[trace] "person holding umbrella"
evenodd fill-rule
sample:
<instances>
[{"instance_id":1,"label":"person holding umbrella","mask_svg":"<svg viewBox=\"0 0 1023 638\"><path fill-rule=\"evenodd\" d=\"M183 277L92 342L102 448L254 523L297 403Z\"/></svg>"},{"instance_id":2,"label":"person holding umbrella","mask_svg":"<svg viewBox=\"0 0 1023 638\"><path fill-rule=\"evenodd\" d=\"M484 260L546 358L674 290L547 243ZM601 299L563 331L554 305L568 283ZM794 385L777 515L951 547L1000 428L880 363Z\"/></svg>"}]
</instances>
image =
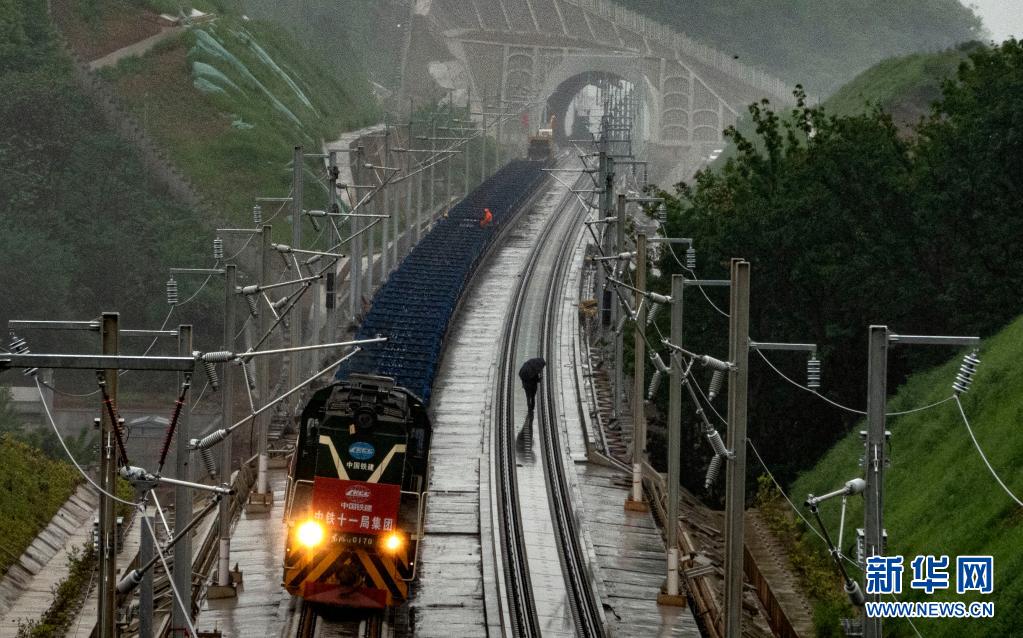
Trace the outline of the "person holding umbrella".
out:
<instances>
[{"instance_id":1,"label":"person holding umbrella","mask_svg":"<svg viewBox=\"0 0 1023 638\"><path fill-rule=\"evenodd\" d=\"M532 415L535 405L535 398L541 378L543 369L546 365L546 361L542 358L537 357L528 360L520 367L519 374L527 400L528 415Z\"/></svg>"}]
</instances>

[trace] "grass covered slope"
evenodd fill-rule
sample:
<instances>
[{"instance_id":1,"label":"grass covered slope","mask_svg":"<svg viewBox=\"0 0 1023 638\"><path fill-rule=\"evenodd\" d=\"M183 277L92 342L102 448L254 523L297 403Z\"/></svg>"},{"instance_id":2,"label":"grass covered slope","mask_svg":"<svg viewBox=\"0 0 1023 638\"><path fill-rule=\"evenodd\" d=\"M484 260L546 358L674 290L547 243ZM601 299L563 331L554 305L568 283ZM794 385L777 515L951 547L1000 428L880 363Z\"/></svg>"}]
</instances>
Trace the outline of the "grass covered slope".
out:
<instances>
[{"instance_id":1,"label":"grass covered slope","mask_svg":"<svg viewBox=\"0 0 1023 638\"><path fill-rule=\"evenodd\" d=\"M353 70L348 76L323 64L289 33L271 23L228 15L195 27L138 58L127 59L103 74L114 83L118 94L184 172L194 181L217 209L218 214L236 220L246 218L254 196L285 194L289 187L291 150L297 143L305 146L308 152L319 152L321 141L333 139L342 131L362 126L375 119L376 110L365 79ZM311 199L319 190L308 189Z\"/></svg>"},{"instance_id":2,"label":"grass covered slope","mask_svg":"<svg viewBox=\"0 0 1023 638\"><path fill-rule=\"evenodd\" d=\"M793 84L802 83L811 94L827 95L865 69L885 58L921 51L943 50L962 42L983 37L981 21L964 2L956 0L882 0L797 2L792 0L691 0L681 3L676 0L617 0L620 4L669 25L750 65L768 70Z\"/></svg>"},{"instance_id":3,"label":"grass covered slope","mask_svg":"<svg viewBox=\"0 0 1023 638\"><path fill-rule=\"evenodd\" d=\"M941 98L941 83L954 76L958 66L966 57L969 51L980 45L969 43L956 48L936 53L917 53L906 56L887 59L871 67L840 88L824 102L824 107L831 113L838 115L850 115L861 113L875 105L890 113L898 124L905 126L915 124L922 116L929 115L931 104Z\"/></svg>"},{"instance_id":4,"label":"grass covered slope","mask_svg":"<svg viewBox=\"0 0 1023 638\"><path fill-rule=\"evenodd\" d=\"M35 0L0 1L0 22L8 38L0 44L0 206L0 316L0 325L12 318L87 318L107 309L118 308L124 321L134 325L152 325L166 314L164 307L148 312L142 302L155 283L164 281L166 264L185 261L197 254L196 232L203 221L197 213L175 201L144 170L137 150L112 131L73 79L71 62L61 51L44 3ZM42 351L68 336L33 335L33 350Z\"/></svg>"},{"instance_id":5,"label":"grass covered slope","mask_svg":"<svg viewBox=\"0 0 1023 638\"><path fill-rule=\"evenodd\" d=\"M73 467L68 464L52 460L36 449L14 440L8 435L0 435L0 574L5 573L32 541L38 532L43 529L74 490L81 479Z\"/></svg>"},{"instance_id":6,"label":"grass covered slope","mask_svg":"<svg viewBox=\"0 0 1023 638\"><path fill-rule=\"evenodd\" d=\"M946 402L938 407L910 415L889 418L887 426L892 436L884 499L885 525L889 535L889 555L902 554L905 558L902 600L990 600L996 603L995 618L982 620L914 620L922 635L930 637L1001 636L1019 635L1023 622L1023 510L1002 491L979 457L954 402ZM960 398L978 441L995 469L1017 496L1023 495L1023 438L1018 430L1023 418L1023 316L984 343L980 353L981 363L970 390ZM812 469L797 480L790 491L794 501L801 502L807 494L831 491L863 472L858 463L864 450L857 431L866 427L862 422ZM951 385L962 359L958 357L944 366L912 377L889 402L889 413L936 402L951 394ZM993 555L995 564L994 593L990 596L954 594L956 555ZM909 588L912 557L926 554L950 556L950 591L927 596ZM842 551L854 557L855 527L862 527L863 499L850 498ZM833 538L838 538L838 505L828 504L821 509ZM888 621L885 635L902 636L913 635L905 621Z\"/></svg>"}]
</instances>

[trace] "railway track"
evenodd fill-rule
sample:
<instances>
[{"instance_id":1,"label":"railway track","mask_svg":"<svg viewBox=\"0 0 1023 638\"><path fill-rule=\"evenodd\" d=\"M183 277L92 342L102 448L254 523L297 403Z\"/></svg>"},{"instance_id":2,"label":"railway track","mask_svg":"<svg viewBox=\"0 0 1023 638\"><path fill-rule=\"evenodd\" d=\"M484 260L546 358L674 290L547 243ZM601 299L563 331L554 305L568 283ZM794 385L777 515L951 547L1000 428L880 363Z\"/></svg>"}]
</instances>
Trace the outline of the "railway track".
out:
<instances>
[{"instance_id":1,"label":"railway track","mask_svg":"<svg viewBox=\"0 0 1023 638\"><path fill-rule=\"evenodd\" d=\"M572 504L571 487L560 437L558 422L558 408L551 372L543 377L542 399L539 403L539 424L545 467L549 477L556 477L555 481L548 481L548 493L558 520L555 526L574 608L577 627L583 637L605 636L601 603L594 589L588 565L581 526ZM580 211L569 215L572 221L558 242L559 259L548 284L542 319L541 349L547 361L555 361L557 356L557 342L560 300L564 287L565 276L570 262L572 240L575 236L574 231L585 215L585 209L576 209L575 198L571 196L568 208Z\"/></svg>"},{"instance_id":2,"label":"railway track","mask_svg":"<svg viewBox=\"0 0 1023 638\"><path fill-rule=\"evenodd\" d=\"M522 494L517 475L515 403L517 367L523 351L537 346L547 360L554 360L559 301L571 253L571 242L585 214L570 193L565 193L546 223L529 254L518 284L503 332L497 389L494 430L495 436L494 455L498 470L492 497L498 504L498 531L504 583L502 614L510 628L509 634L518 637L540 636L544 633L532 584L522 511ZM558 430L557 405L548 375L545 379L542 400L538 402L540 444L547 495L564 584L576 635L589 637L605 635L601 604L595 593L588 570L583 535L571 504L572 496ZM525 457L532 452L532 421L527 421L518 444ZM529 314L540 309L539 323Z\"/></svg>"},{"instance_id":3,"label":"railway track","mask_svg":"<svg viewBox=\"0 0 1023 638\"><path fill-rule=\"evenodd\" d=\"M358 614L348 610L330 609L308 604L298 599L296 605L294 626L288 630L287 638L394 638L401 633L395 631L395 613L393 609L378 613L372 612Z\"/></svg>"}]
</instances>

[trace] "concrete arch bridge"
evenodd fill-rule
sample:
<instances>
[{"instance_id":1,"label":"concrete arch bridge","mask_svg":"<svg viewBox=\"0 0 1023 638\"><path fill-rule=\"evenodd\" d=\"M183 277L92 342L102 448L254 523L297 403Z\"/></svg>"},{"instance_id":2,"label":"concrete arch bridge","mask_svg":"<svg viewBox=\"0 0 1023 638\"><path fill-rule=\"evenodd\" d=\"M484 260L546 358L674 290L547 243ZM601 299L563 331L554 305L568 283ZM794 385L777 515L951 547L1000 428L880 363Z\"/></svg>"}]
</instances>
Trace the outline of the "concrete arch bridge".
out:
<instances>
[{"instance_id":1,"label":"concrete arch bridge","mask_svg":"<svg viewBox=\"0 0 1023 638\"><path fill-rule=\"evenodd\" d=\"M404 46L401 101L449 96L459 105L470 99L476 112L527 104L529 117L505 121L498 133L506 143L525 144L525 136L549 115L564 123L569 119L569 106L583 88L590 85L619 93L629 106L624 122L657 168L651 177L665 185L691 176L723 142L722 130L737 120L749 103L766 97L775 102L790 103L790 89L783 82L675 31L606 0L413 0ZM556 127L559 138L566 135L565 127Z\"/></svg>"}]
</instances>

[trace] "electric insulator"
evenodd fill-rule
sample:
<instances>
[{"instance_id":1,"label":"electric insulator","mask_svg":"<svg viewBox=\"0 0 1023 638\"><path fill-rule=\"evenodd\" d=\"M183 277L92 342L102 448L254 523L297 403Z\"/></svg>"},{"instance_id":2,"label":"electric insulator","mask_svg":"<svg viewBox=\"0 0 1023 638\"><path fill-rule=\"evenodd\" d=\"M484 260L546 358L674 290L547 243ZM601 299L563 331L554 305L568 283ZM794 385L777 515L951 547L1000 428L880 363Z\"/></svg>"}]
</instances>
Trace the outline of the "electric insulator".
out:
<instances>
[{"instance_id":1,"label":"electric insulator","mask_svg":"<svg viewBox=\"0 0 1023 638\"><path fill-rule=\"evenodd\" d=\"M200 449L199 451L200 457L208 475L211 479L215 479L217 476L217 468L212 451L208 449Z\"/></svg>"},{"instance_id":2,"label":"electric insulator","mask_svg":"<svg viewBox=\"0 0 1023 638\"><path fill-rule=\"evenodd\" d=\"M219 377L216 368L215 363L204 359L202 362L206 375L211 387L215 392L219 387Z\"/></svg>"},{"instance_id":3,"label":"electric insulator","mask_svg":"<svg viewBox=\"0 0 1023 638\"><path fill-rule=\"evenodd\" d=\"M259 312L258 305L255 297L251 295L245 295L245 299L249 307L250 312L253 317L259 317Z\"/></svg>"},{"instance_id":4,"label":"electric insulator","mask_svg":"<svg viewBox=\"0 0 1023 638\"><path fill-rule=\"evenodd\" d=\"M172 306L177 305L179 300L177 283L173 276L166 283L167 303Z\"/></svg>"},{"instance_id":5,"label":"electric insulator","mask_svg":"<svg viewBox=\"0 0 1023 638\"><path fill-rule=\"evenodd\" d=\"M717 454L711 459L705 477L705 489L709 490L716 481L719 475L724 459L723 455Z\"/></svg>"},{"instance_id":6,"label":"electric insulator","mask_svg":"<svg viewBox=\"0 0 1023 638\"><path fill-rule=\"evenodd\" d=\"M965 356L959 370L953 383L953 390L957 395L964 392L968 391L980 361L975 352L971 352Z\"/></svg>"},{"instance_id":7,"label":"electric insulator","mask_svg":"<svg viewBox=\"0 0 1023 638\"><path fill-rule=\"evenodd\" d=\"M647 320L646 324L649 328L653 324L660 309L661 305L656 303L652 303L648 311L647 316Z\"/></svg>"},{"instance_id":8,"label":"electric insulator","mask_svg":"<svg viewBox=\"0 0 1023 638\"><path fill-rule=\"evenodd\" d=\"M731 364L717 359L708 355L703 355L697 358L705 367L709 367L714 370L723 372L731 370Z\"/></svg>"},{"instance_id":9,"label":"electric insulator","mask_svg":"<svg viewBox=\"0 0 1023 638\"><path fill-rule=\"evenodd\" d=\"M262 211L261 206L257 204L258 205L253 206L252 212L253 218L253 222L255 226L262 226Z\"/></svg>"},{"instance_id":10,"label":"electric insulator","mask_svg":"<svg viewBox=\"0 0 1023 638\"><path fill-rule=\"evenodd\" d=\"M727 456L728 452L722 439L719 432L715 429L711 428L706 434L709 443L716 454L720 455Z\"/></svg>"},{"instance_id":11,"label":"electric insulator","mask_svg":"<svg viewBox=\"0 0 1023 638\"><path fill-rule=\"evenodd\" d=\"M223 260L224 256L224 246L222 238L217 237L213 241L213 256L215 260L219 261Z\"/></svg>"},{"instance_id":12,"label":"electric insulator","mask_svg":"<svg viewBox=\"0 0 1023 638\"><path fill-rule=\"evenodd\" d=\"M658 353L654 352L649 353L649 357L656 370L665 373L670 371L667 365L663 361Z\"/></svg>"},{"instance_id":13,"label":"electric insulator","mask_svg":"<svg viewBox=\"0 0 1023 638\"><path fill-rule=\"evenodd\" d=\"M247 380L247 384L250 390L255 390L256 388L255 379L251 369L251 360L247 361L242 361L241 365L246 370L244 375Z\"/></svg>"},{"instance_id":14,"label":"electric insulator","mask_svg":"<svg viewBox=\"0 0 1023 638\"><path fill-rule=\"evenodd\" d=\"M235 354L229 351L214 351L201 354L200 358L204 361L219 363L229 362L235 358Z\"/></svg>"},{"instance_id":15,"label":"electric insulator","mask_svg":"<svg viewBox=\"0 0 1023 638\"><path fill-rule=\"evenodd\" d=\"M657 219L660 224L666 224L667 220L667 212L666 208L663 203L658 206L657 212Z\"/></svg>"},{"instance_id":16,"label":"electric insulator","mask_svg":"<svg viewBox=\"0 0 1023 638\"><path fill-rule=\"evenodd\" d=\"M690 270L694 270L696 267L696 251L691 245L686 251L686 267Z\"/></svg>"},{"instance_id":17,"label":"electric insulator","mask_svg":"<svg viewBox=\"0 0 1023 638\"><path fill-rule=\"evenodd\" d=\"M117 583L116 588L118 594L124 595L134 591L141 582L143 577L143 573L137 569L135 569L130 571Z\"/></svg>"},{"instance_id":18,"label":"electric insulator","mask_svg":"<svg viewBox=\"0 0 1023 638\"><path fill-rule=\"evenodd\" d=\"M15 354L30 354L31 352L25 339L18 337L12 333L10 336L9 345L9 349ZM25 368L23 372L26 376L34 376L37 372L39 368Z\"/></svg>"},{"instance_id":19,"label":"electric insulator","mask_svg":"<svg viewBox=\"0 0 1023 638\"><path fill-rule=\"evenodd\" d=\"M192 445L194 449L204 450L208 449L225 439L229 434L226 429L220 429L198 440L192 439Z\"/></svg>"},{"instance_id":20,"label":"electric insulator","mask_svg":"<svg viewBox=\"0 0 1023 638\"><path fill-rule=\"evenodd\" d=\"M719 370L715 370L712 375L708 391L708 400L711 401L720 393L724 378L724 373Z\"/></svg>"},{"instance_id":21,"label":"electric insulator","mask_svg":"<svg viewBox=\"0 0 1023 638\"><path fill-rule=\"evenodd\" d=\"M811 357L807 362L807 387L814 390L820 389L821 382L821 362L816 357L816 355L811 355Z\"/></svg>"},{"instance_id":22,"label":"electric insulator","mask_svg":"<svg viewBox=\"0 0 1023 638\"><path fill-rule=\"evenodd\" d=\"M659 387L663 374L660 370L656 370L653 374L649 383L647 393L647 399L648 401L652 400Z\"/></svg>"},{"instance_id":23,"label":"electric insulator","mask_svg":"<svg viewBox=\"0 0 1023 638\"><path fill-rule=\"evenodd\" d=\"M11 351L16 354L21 354L29 352L27 345L27 340L18 337L14 334L11 333L8 346Z\"/></svg>"},{"instance_id":24,"label":"electric insulator","mask_svg":"<svg viewBox=\"0 0 1023 638\"><path fill-rule=\"evenodd\" d=\"M619 321L615 328L614 332L616 335L621 334L624 328L626 322L629 317L628 313L622 313L622 316Z\"/></svg>"}]
</instances>

